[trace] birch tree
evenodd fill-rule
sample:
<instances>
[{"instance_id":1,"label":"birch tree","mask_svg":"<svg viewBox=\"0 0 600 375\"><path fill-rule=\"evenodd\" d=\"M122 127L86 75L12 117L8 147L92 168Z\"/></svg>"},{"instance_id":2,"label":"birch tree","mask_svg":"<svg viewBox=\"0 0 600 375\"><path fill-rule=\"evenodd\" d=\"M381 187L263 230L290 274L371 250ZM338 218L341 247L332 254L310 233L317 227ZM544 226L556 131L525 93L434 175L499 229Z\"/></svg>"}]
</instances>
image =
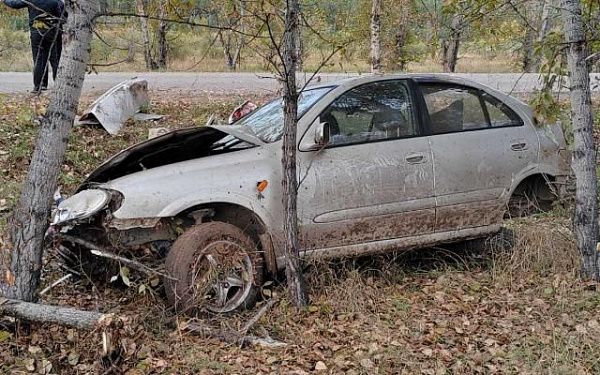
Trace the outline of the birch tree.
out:
<instances>
[{"instance_id":1,"label":"birch tree","mask_svg":"<svg viewBox=\"0 0 600 375\"><path fill-rule=\"evenodd\" d=\"M552 25L551 11L555 6L552 0L544 0L543 2L541 19L540 26L538 32L537 39L537 43L538 49L544 43ZM538 72L540 68L542 61L542 53L535 53L532 69L533 72Z\"/></svg>"},{"instance_id":2,"label":"birch tree","mask_svg":"<svg viewBox=\"0 0 600 375\"><path fill-rule=\"evenodd\" d=\"M593 118L591 98L589 70L587 59L589 53L582 13L580 0L561 0L560 5L565 31L565 41L568 48L567 57L568 68L570 79L570 98L574 138L574 143L572 155L572 166L576 179L576 194L574 220L573 224L577 244L581 257L581 276L585 279L600 280L600 260L597 248L598 242L598 214L596 162L596 152L593 134Z\"/></svg>"},{"instance_id":3,"label":"birch tree","mask_svg":"<svg viewBox=\"0 0 600 375\"><path fill-rule=\"evenodd\" d=\"M167 10L168 2L167 0L159 0L159 23L157 31L158 54L157 63L157 67L160 69L167 70L168 48L167 34L168 28L168 24L167 20L168 14Z\"/></svg>"},{"instance_id":4,"label":"birch tree","mask_svg":"<svg viewBox=\"0 0 600 375\"><path fill-rule=\"evenodd\" d=\"M541 50L545 42L552 25L552 10L556 7L552 0L542 0L542 4L533 3L532 8L529 12L532 16L529 21L525 26L527 28L526 35L526 39L524 47L524 54L523 67L525 72L538 72L541 66L543 54ZM537 30L533 27L536 26Z\"/></svg>"},{"instance_id":5,"label":"birch tree","mask_svg":"<svg viewBox=\"0 0 600 375\"><path fill-rule=\"evenodd\" d=\"M298 107L298 93L296 83L296 76L298 60L299 20L300 9L298 0L286 0L285 26L283 40L283 96L284 118L283 153L282 163L283 173L283 180L284 232L285 236L284 251L286 259L286 276L291 300L298 307L306 306L309 300L305 290L303 274L300 267L298 230L297 201L298 184L296 162Z\"/></svg>"},{"instance_id":6,"label":"birch tree","mask_svg":"<svg viewBox=\"0 0 600 375\"><path fill-rule=\"evenodd\" d=\"M371 19L370 29L371 35L371 45L370 49L371 61L371 73L379 73L381 69L381 16L382 0L373 0L372 4Z\"/></svg>"},{"instance_id":7,"label":"birch tree","mask_svg":"<svg viewBox=\"0 0 600 375\"><path fill-rule=\"evenodd\" d=\"M158 66L154 60L152 55L152 51L150 39L150 35L148 22L146 4L145 6L144 0L136 0L136 8L137 12L140 16L139 18L141 34L142 42L144 53L144 58L147 69L152 70L156 70Z\"/></svg>"},{"instance_id":8,"label":"birch tree","mask_svg":"<svg viewBox=\"0 0 600 375\"><path fill-rule=\"evenodd\" d=\"M406 55L406 45L409 37L410 25L410 20L413 15L410 7L410 3L403 1L394 3L396 11L392 16L393 20L392 24L394 29L393 38L393 52L394 62L400 71L404 71L409 60L409 59Z\"/></svg>"},{"instance_id":9,"label":"birch tree","mask_svg":"<svg viewBox=\"0 0 600 375\"><path fill-rule=\"evenodd\" d=\"M442 61L443 71L446 73L451 73L455 72L458 59L458 53L460 45L460 39L462 34L463 22L464 16L457 11L452 17L451 23L448 34L442 42Z\"/></svg>"},{"instance_id":10,"label":"birch tree","mask_svg":"<svg viewBox=\"0 0 600 375\"><path fill-rule=\"evenodd\" d=\"M245 39L243 34L245 33L245 11L246 5L243 1L235 0L214 5L214 10L218 25L224 25L228 30L218 30L217 36L222 48L228 70L233 71L237 69L241 55L242 49L245 44Z\"/></svg>"},{"instance_id":11,"label":"birch tree","mask_svg":"<svg viewBox=\"0 0 600 375\"><path fill-rule=\"evenodd\" d=\"M64 35L64 50L55 88L52 92L48 109L42 120L38 136L27 176L22 188L20 200L10 219L10 243L0 252L0 295L8 298L35 302L41 274L44 236L48 226L53 194L56 188L68 141L75 117L86 71L90 56L90 46L94 21L104 8L104 1L82 0L67 0L66 4L69 16Z\"/></svg>"}]
</instances>

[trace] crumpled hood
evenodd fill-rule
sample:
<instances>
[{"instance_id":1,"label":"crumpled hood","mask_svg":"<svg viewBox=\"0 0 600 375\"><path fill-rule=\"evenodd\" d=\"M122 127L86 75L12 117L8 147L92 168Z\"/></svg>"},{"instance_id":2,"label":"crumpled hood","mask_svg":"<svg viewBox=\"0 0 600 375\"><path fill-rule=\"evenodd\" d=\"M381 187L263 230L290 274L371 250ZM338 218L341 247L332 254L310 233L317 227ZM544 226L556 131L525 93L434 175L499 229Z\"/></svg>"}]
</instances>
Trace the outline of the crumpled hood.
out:
<instances>
[{"instance_id":1,"label":"crumpled hood","mask_svg":"<svg viewBox=\"0 0 600 375\"><path fill-rule=\"evenodd\" d=\"M102 189L119 191L124 197L121 207L113 214L116 219L159 217L168 217L176 214L199 202L215 201L235 201L236 197L255 200L257 195L257 181L272 178L274 171L270 163L274 158L270 151L262 147L254 147L236 152L217 155L205 158L184 161L138 172L98 185Z\"/></svg>"},{"instance_id":2,"label":"crumpled hood","mask_svg":"<svg viewBox=\"0 0 600 375\"><path fill-rule=\"evenodd\" d=\"M263 144L260 140L236 126L207 126L176 130L150 140L142 142L122 151L106 161L90 174L78 190L80 191L87 188L92 184L104 183L134 173L167 165L211 155L211 146L230 134L244 141L258 145Z\"/></svg>"}]
</instances>

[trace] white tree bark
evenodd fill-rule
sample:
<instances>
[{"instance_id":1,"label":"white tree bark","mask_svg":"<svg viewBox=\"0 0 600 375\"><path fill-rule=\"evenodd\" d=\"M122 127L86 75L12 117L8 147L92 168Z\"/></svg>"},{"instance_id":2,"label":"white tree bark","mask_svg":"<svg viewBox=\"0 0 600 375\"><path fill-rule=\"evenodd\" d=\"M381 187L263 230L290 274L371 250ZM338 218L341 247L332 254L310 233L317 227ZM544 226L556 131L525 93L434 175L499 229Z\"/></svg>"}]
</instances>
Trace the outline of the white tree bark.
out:
<instances>
[{"instance_id":1,"label":"white tree bark","mask_svg":"<svg viewBox=\"0 0 600 375\"><path fill-rule=\"evenodd\" d=\"M396 9L399 14L395 19L393 25L395 29L394 38L394 64L400 71L404 71L408 62L408 59L405 48L409 34L410 20L412 16L412 4L405 2L401 2Z\"/></svg>"},{"instance_id":2,"label":"white tree bark","mask_svg":"<svg viewBox=\"0 0 600 375\"><path fill-rule=\"evenodd\" d=\"M444 72L449 73L455 72L458 59L458 54L463 26L463 15L458 13L453 15L449 35L442 43L442 49L443 59L442 63Z\"/></svg>"},{"instance_id":3,"label":"white tree bark","mask_svg":"<svg viewBox=\"0 0 600 375\"><path fill-rule=\"evenodd\" d=\"M167 8L168 4L167 0L159 0L159 19L160 17L159 25L157 33L158 47L158 68L165 70L167 69L168 49L168 43L167 36L168 26L167 19L168 15Z\"/></svg>"},{"instance_id":4,"label":"white tree bark","mask_svg":"<svg viewBox=\"0 0 600 375\"><path fill-rule=\"evenodd\" d=\"M588 50L580 0L561 0L561 9L565 32L565 40L568 47L567 59L570 78L570 94L574 139L572 166L576 179L576 193L574 223L574 231L582 262L581 276L585 279L600 280L599 252L597 251L598 235L598 214L596 162L596 152L593 134L593 117L591 101L589 70L586 60L588 54Z\"/></svg>"},{"instance_id":5,"label":"white tree bark","mask_svg":"<svg viewBox=\"0 0 600 375\"><path fill-rule=\"evenodd\" d=\"M537 40L537 45L540 46L543 44L549 32L552 25L551 18L551 12L555 7L553 0L544 0L543 2L541 18L540 26L538 31ZM534 56L533 63L531 68L531 72L538 72L541 66L543 54L537 52Z\"/></svg>"},{"instance_id":6,"label":"white tree bark","mask_svg":"<svg viewBox=\"0 0 600 375\"><path fill-rule=\"evenodd\" d=\"M226 65L229 71L235 71L237 67L237 49L234 53L233 48L233 41L232 32L228 30L227 31L219 30L218 33L218 37L223 49L223 53L225 58Z\"/></svg>"},{"instance_id":7,"label":"white tree bark","mask_svg":"<svg viewBox=\"0 0 600 375\"><path fill-rule=\"evenodd\" d=\"M526 28L523 42L523 46L522 67L524 72L530 73L534 71L533 67L535 58L534 55L534 49L535 31L529 25L525 25Z\"/></svg>"},{"instance_id":8,"label":"white tree bark","mask_svg":"<svg viewBox=\"0 0 600 375\"><path fill-rule=\"evenodd\" d=\"M53 323L80 329L93 329L98 328L104 323L108 323L114 317L109 314L104 314L79 310L71 308L33 303L31 303L15 300L2 300L0 297L0 314L5 314L30 321L34 321L46 323Z\"/></svg>"},{"instance_id":9,"label":"white tree bark","mask_svg":"<svg viewBox=\"0 0 600 375\"><path fill-rule=\"evenodd\" d=\"M522 51L522 65L523 71L529 73L534 72L535 58L535 47L537 27L540 11L540 5L539 0L532 0L534 1L529 1L523 5L522 10L516 9L516 12L520 12L525 32Z\"/></svg>"},{"instance_id":10,"label":"white tree bark","mask_svg":"<svg viewBox=\"0 0 600 375\"><path fill-rule=\"evenodd\" d=\"M286 276L291 300L298 307L306 306L308 302L308 297L306 293L302 271L300 265L298 232L297 199L298 184L296 162L297 136L297 106L298 94L296 84L296 75L298 59L298 50L297 46L299 27L299 13L300 9L298 0L287 0L283 46L283 62L285 78L283 76L284 124L283 147L283 156L282 160L283 176L284 233L285 237L284 250L286 260Z\"/></svg>"},{"instance_id":11,"label":"white tree bark","mask_svg":"<svg viewBox=\"0 0 600 375\"><path fill-rule=\"evenodd\" d=\"M68 0L66 4L69 16L64 37L64 50L55 88L52 94L47 112L42 121L26 180L23 185L20 200L10 220L10 233L11 241L1 254L0 294L7 298L29 301L36 300L42 265L43 245L44 235L47 229L53 194L57 186L57 182L68 141L75 117L90 55L90 44L92 37L92 28L95 18L103 9L104 1L80 0Z\"/></svg>"},{"instance_id":12,"label":"white tree bark","mask_svg":"<svg viewBox=\"0 0 600 375\"><path fill-rule=\"evenodd\" d=\"M381 70L381 39L380 35L381 27L381 10L382 6L381 1L383 0L373 0L372 5L370 31L371 29L371 73L379 73Z\"/></svg>"},{"instance_id":13,"label":"white tree bark","mask_svg":"<svg viewBox=\"0 0 600 375\"><path fill-rule=\"evenodd\" d=\"M150 70L157 70L157 65L152 56L152 51L150 39L150 35L147 16L146 7L143 0L136 0L136 8L138 15L140 15L139 19L140 23L141 31L142 43L144 51L144 56L146 68Z\"/></svg>"}]
</instances>

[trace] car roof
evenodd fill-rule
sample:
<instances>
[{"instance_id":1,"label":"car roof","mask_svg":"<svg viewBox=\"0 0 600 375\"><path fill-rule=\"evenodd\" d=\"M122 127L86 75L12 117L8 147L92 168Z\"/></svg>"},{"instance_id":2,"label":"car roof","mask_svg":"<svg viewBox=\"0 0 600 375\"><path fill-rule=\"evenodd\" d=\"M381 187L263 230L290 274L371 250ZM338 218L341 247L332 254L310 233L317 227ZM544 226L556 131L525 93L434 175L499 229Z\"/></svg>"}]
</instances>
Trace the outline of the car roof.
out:
<instances>
[{"instance_id":1,"label":"car roof","mask_svg":"<svg viewBox=\"0 0 600 375\"><path fill-rule=\"evenodd\" d=\"M358 84L381 81L399 79L412 79L418 81L429 81L455 83L480 88L491 89L490 87L462 77L450 74L440 73L404 73L402 74L369 74L333 80L313 85L309 85L309 89L337 86L354 86Z\"/></svg>"},{"instance_id":2,"label":"car roof","mask_svg":"<svg viewBox=\"0 0 600 375\"><path fill-rule=\"evenodd\" d=\"M500 100L515 107L519 107L527 111L530 110L526 104L520 100L495 89L491 87L463 77L451 74L443 73L407 73L403 74L368 74L320 83L316 85L309 85L308 89L324 88L329 87L342 87L350 88L362 84L381 81L399 79L412 79L418 82L427 82L450 83L461 85L481 90L490 94Z\"/></svg>"}]
</instances>

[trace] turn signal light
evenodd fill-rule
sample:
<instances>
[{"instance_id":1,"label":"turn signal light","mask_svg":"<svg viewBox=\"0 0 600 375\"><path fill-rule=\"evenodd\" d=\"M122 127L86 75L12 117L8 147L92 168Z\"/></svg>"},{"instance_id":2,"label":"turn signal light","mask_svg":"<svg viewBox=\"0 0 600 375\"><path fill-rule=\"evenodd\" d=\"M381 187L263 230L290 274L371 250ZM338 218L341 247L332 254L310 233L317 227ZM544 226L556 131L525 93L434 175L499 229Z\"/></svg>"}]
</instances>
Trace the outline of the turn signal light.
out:
<instances>
[{"instance_id":1,"label":"turn signal light","mask_svg":"<svg viewBox=\"0 0 600 375\"><path fill-rule=\"evenodd\" d=\"M257 183L257 188L258 192L262 193L263 192L267 189L268 185L269 184L267 180L263 180Z\"/></svg>"}]
</instances>

